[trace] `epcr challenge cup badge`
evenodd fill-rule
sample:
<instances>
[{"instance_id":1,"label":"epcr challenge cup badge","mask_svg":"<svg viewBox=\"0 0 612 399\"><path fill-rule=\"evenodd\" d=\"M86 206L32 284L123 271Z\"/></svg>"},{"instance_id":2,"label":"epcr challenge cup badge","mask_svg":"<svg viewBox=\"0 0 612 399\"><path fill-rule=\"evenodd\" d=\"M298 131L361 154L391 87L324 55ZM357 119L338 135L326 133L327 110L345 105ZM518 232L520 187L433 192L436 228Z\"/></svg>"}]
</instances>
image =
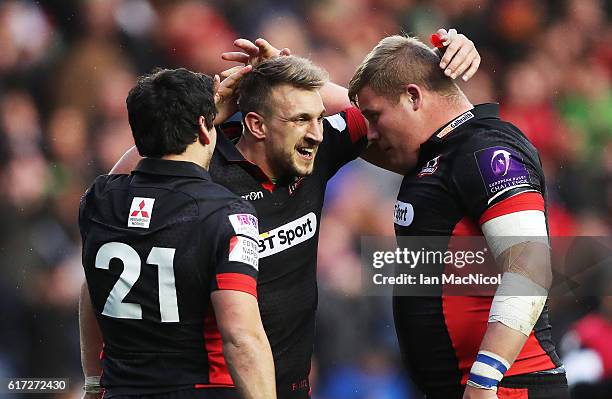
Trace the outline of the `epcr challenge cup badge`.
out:
<instances>
[{"instance_id":1,"label":"epcr challenge cup badge","mask_svg":"<svg viewBox=\"0 0 612 399\"><path fill-rule=\"evenodd\" d=\"M508 172L510 165L511 155L509 151L503 150L496 150L493 154L491 161L491 169L496 176L501 177L505 176Z\"/></svg>"}]
</instances>

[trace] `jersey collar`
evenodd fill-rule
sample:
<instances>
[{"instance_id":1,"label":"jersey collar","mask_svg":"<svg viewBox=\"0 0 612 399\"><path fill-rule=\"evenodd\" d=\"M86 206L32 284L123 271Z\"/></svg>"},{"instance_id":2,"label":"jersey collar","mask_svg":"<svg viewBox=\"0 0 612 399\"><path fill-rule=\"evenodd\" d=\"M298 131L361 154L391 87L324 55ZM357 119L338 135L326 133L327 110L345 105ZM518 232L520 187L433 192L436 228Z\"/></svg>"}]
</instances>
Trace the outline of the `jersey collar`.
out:
<instances>
[{"instance_id":1,"label":"jersey collar","mask_svg":"<svg viewBox=\"0 0 612 399\"><path fill-rule=\"evenodd\" d=\"M235 146L233 142L225 135L225 132L220 129L217 129L217 137L216 150L229 162L245 162L249 163Z\"/></svg>"},{"instance_id":2,"label":"jersey collar","mask_svg":"<svg viewBox=\"0 0 612 399\"><path fill-rule=\"evenodd\" d=\"M151 158L143 158L138 164L132 173L140 173L160 175L197 178L205 180L211 180L211 178L208 171L200 166L192 162L170 160Z\"/></svg>"},{"instance_id":3,"label":"jersey collar","mask_svg":"<svg viewBox=\"0 0 612 399\"><path fill-rule=\"evenodd\" d=\"M272 191L272 188L281 183L292 183L296 178L293 177L285 179L280 179L275 183L263 172L259 166L246 159L236 147L232 140L219 130L217 130L217 136L216 151L229 163L241 163L248 172L254 177L263 182L264 186L268 191Z\"/></svg>"},{"instance_id":4,"label":"jersey collar","mask_svg":"<svg viewBox=\"0 0 612 399\"><path fill-rule=\"evenodd\" d=\"M449 136L452 132L464 129L477 120L492 118L499 119L499 104L495 103L486 103L484 104L480 104L458 116L437 130L430 138L427 142L440 142Z\"/></svg>"}]
</instances>

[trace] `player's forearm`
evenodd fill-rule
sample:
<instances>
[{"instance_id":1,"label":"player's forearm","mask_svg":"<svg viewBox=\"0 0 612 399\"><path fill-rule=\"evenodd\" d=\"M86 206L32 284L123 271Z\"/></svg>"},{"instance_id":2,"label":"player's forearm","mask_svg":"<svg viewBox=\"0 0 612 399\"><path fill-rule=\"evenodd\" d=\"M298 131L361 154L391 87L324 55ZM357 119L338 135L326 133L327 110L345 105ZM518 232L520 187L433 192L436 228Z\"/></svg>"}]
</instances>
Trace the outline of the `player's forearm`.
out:
<instances>
[{"instance_id":1,"label":"player's forearm","mask_svg":"<svg viewBox=\"0 0 612 399\"><path fill-rule=\"evenodd\" d=\"M477 357L471 369L468 381L469 387L495 391L498 383L517 358L534 327L544 307L547 296L547 290L550 285L550 256L547 237L543 235L530 238L522 237L517 238L527 241L509 246L517 237L491 237L487 237L494 253L508 246L497 258L504 270L503 278L492 302L487 329Z\"/></svg>"},{"instance_id":2,"label":"player's forearm","mask_svg":"<svg viewBox=\"0 0 612 399\"><path fill-rule=\"evenodd\" d=\"M492 322L494 323L489 323L484 337L480 346L480 350L488 351L496 354L507 360L511 364L513 363L523 347L528 337L521 333L498 322Z\"/></svg>"},{"instance_id":3,"label":"player's forearm","mask_svg":"<svg viewBox=\"0 0 612 399\"><path fill-rule=\"evenodd\" d=\"M273 360L269 344L263 328L260 328L255 331L238 334L224 341L223 346L223 351L232 377L235 384L245 399L261 399L276 398L275 375Z\"/></svg>"},{"instance_id":4,"label":"player's forearm","mask_svg":"<svg viewBox=\"0 0 612 399\"><path fill-rule=\"evenodd\" d=\"M327 115L332 115L342 111L352 106L348 96L348 89L345 88L332 82L327 82L320 90L321 96Z\"/></svg>"},{"instance_id":5,"label":"player's forearm","mask_svg":"<svg viewBox=\"0 0 612 399\"><path fill-rule=\"evenodd\" d=\"M79 303L79 321L80 337L81 359L82 367L85 377L100 376L102 372L102 367L100 359L100 355L103 344L103 339L98 324L93 307L91 303L89 292L86 283L82 284Z\"/></svg>"}]
</instances>

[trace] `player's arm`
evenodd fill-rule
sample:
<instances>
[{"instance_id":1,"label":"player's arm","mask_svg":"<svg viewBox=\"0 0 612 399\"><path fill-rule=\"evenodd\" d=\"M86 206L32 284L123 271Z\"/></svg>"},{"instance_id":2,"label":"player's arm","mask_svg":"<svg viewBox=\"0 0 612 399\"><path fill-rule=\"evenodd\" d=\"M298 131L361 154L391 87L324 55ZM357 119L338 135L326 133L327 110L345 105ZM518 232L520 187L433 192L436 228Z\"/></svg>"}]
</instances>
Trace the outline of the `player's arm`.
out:
<instances>
[{"instance_id":1,"label":"player's arm","mask_svg":"<svg viewBox=\"0 0 612 399\"><path fill-rule=\"evenodd\" d=\"M80 338L81 360L82 367L85 379L85 394L84 398L91 399L97 399L101 397L102 393L99 385L100 377L102 373L102 366L100 356L103 346L103 341L102 336L95 314L91 301L87 284L85 281L82 285L79 300L79 322Z\"/></svg>"},{"instance_id":2,"label":"player's arm","mask_svg":"<svg viewBox=\"0 0 612 399\"><path fill-rule=\"evenodd\" d=\"M256 280L258 272L258 248L259 230L254 208L245 201L239 200L230 204L225 212L220 215L217 233L217 248L215 272L211 288L211 299L217 323L223 343L223 352L234 383L244 398L253 399L275 398L275 372L271 350L261 320L257 300Z\"/></svg>"},{"instance_id":3,"label":"player's arm","mask_svg":"<svg viewBox=\"0 0 612 399\"><path fill-rule=\"evenodd\" d=\"M214 97L217 113L213 124L218 125L224 122L236 112L236 105L235 90L240 79L251 70L252 66L236 67L221 81L219 75L215 75L214 80L214 89L215 93ZM120 159L112 168L109 174L129 174L137 165L142 158L138 152L136 146L132 146Z\"/></svg>"},{"instance_id":4,"label":"player's arm","mask_svg":"<svg viewBox=\"0 0 612 399\"><path fill-rule=\"evenodd\" d=\"M495 398L497 384L513 363L523 347L544 307L552 277L549 248L546 235L546 227L543 211L523 211L505 215L487 222L489 226L484 226L483 231L493 251L503 251L496 258L503 268L503 276L492 303L487 330L481 344L478 356L471 370L464 399L487 398ZM526 237L516 236L508 237L498 236L505 230L509 232L516 231L516 223L521 224L521 219L531 219L532 226L539 224L544 235ZM516 244L512 245L515 241L523 241Z\"/></svg>"},{"instance_id":5,"label":"player's arm","mask_svg":"<svg viewBox=\"0 0 612 399\"><path fill-rule=\"evenodd\" d=\"M459 194L466 209L473 220L478 221L491 253L503 271L502 279L492 301L486 331L480 346L480 350L470 372L464 399L485 398L496 398L497 384L512 365L529 337L544 308L552 278L548 232L545 214L545 202L542 194L544 176L536 153L504 136L492 131L480 131L466 146L461 155L456 157L450 171L455 191Z\"/></svg>"},{"instance_id":6,"label":"player's arm","mask_svg":"<svg viewBox=\"0 0 612 399\"><path fill-rule=\"evenodd\" d=\"M235 384L245 399L267 399L276 397L275 384L275 373L270 346L262 325L257 300L253 295L243 292L231 290L219 290L212 293L211 298L217 322L223 342L223 351L230 373Z\"/></svg>"}]
</instances>

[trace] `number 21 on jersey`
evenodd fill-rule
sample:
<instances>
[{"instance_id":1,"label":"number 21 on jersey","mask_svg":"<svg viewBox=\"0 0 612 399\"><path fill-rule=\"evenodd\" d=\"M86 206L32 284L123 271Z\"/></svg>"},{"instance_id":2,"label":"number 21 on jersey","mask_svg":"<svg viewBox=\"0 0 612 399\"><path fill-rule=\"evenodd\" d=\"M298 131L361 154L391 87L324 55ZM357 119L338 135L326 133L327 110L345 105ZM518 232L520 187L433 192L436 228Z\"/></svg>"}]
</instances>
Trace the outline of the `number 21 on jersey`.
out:
<instances>
[{"instance_id":1,"label":"number 21 on jersey","mask_svg":"<svg viewBox=\"0 0 612 399\"><path fill-rule=\"evenodd\" d=\"M134 303L124 303L123 301L139 278L141 271L141 259L137 252L129 245L117 242L110 242L105 244L98 250L95 261L95 267L100 269L109 270L110 262L115 257L122 262L124 267L122 273L110 292L105 304L102 314L111 317L129 319L142 319L142 312L141 305ZM179 316L176 291L173 259L174 261L175 248L168 248L152 247L145 264L157 265L159 286L159 303L162 322L179 322Z\"/></svg>"}]
</instances>

